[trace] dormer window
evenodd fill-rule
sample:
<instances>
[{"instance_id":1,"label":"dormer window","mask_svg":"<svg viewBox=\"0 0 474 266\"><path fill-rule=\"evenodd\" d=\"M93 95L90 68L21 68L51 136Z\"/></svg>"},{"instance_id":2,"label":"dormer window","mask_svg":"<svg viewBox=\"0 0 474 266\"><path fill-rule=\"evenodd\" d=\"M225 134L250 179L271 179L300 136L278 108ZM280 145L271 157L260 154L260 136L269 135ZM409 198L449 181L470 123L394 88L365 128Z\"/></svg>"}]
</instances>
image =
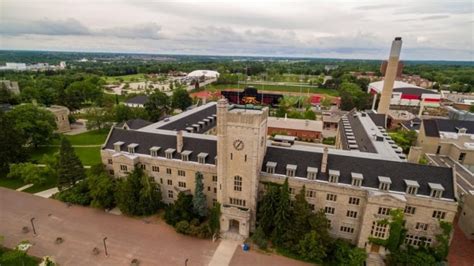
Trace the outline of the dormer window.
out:
<instances>
[{"instance_id":1,"label":"dormer window","mask_svg":"<svg viewBox=\"0 0 474 266\"><path fill-rule=\"evenodd\" d=\"M429 186L431 190L430 195L432 197L437 198L441 198L444 190L445 190L443 186L441 184L435 183L428 183Z\"/></svg>"},{"instance_id":2,"label":"dormer window","mask_svg":"<svg viewBox=\"0 0 474 266\"><path fill-rule=\"evenodd\" d=\"M404 180L406 185L407 186L406 191L407 194L416 195L419 187L419 185L417 181L409 180Z\"/></svg>"},{"instance_id":3,"label":"dormer window","mask_svg":"<svg viewBox=\"0 0 474 266\"><path fill-rule=\"evenodd\" d=\"M116 142L112 145L114 145L114 149L116 152L120 152L121 150L121 146L125 143L121 141L117 142Z\"/></svg>"},{"instance_id":4,"label":"dormer window","mask_svg":"<svg viewBox=\"0 0 474 266\"><path fill-rule=\"evenodd\" d=\"M363 175L360 173L351 173L352 180L351 183L354 187L355 186L360 187L362 184L363 179Z\"/></svg>"},{"instance_id":5,"label":"dormer window","mask_svg":"<svg viewBox=\"0 0 474 266\"><path fill-rule=\"evenodd\" d=\"M290 177L294 177L296 173L297 165L287 164L286 171L287 176Z\"/></svg>"},{"instance_id":6,"label":"dormer window","mask_svg":"<svg viewBox=\"0 0 474 266\"><path fill-rule=\"evenodd\" d=\"M389 191L391 183L392 183L390 178L388 177L380 176L378 177L379 181L379 189L385 191Z\"/></svg>"},{"instance_id":7,"label":"dormer window","mask_svg":"<svg viewBox=\"0 0 474 266\"><path fill-rule=\"evenodd\" d=\"M200 164L204 164L206 163L206 159L208 155L207 153L201 153L203 152L199 153L197 157L198 157L198 161Z\"/></svg>"},{"instance_id":8,"label":"dormer window","mask_svg":"<svg viewBox=\"0 0 474 266\"><path fill-rule=\"evenodd\" d=\"M173 155L175 151L175 149L170 148L165 151L165 155L167 159L173 159Z\"/></svg>"},{"instance_id":9,"label":"dormer window","mask_svg":"<svg viewBox=\"0 0 474 266\"><path fill-rule=\"evenodd\" d=\"M134 143L130 144L126 147L128 147L128 151L130 154L134 154L136 149L137 146L138 148L138 144Z\"/></svg>"},{"instance_id":10,"label":"dormer window","mask_svg":"<svg viewBox=\"0 0 474 266\"><path fill-rule=\"evenodd\" d=\"M339 178L340 174L340 171L336 170L329 169L329 177L328 181L331 183L338 183Z\"/></svg>"},{"instance_id":11,"label":"dormer window","mask_svg":"<svg viewBox=\"0 0 474 266\"><path fill-rule=\"evenodd\" d=\"M307 179L312 180L316 180L318 171L318 168L312 167L308 167L307 170Z\"/></svg>"},{"instance_id":12,"label":"dormer window","mask_svg":"<svg viewBox=\"0 0 474 266\"><path fill-rule=\"evenodd\" d=\"M182 161L189 161L189 157L192 152L193 151L186 150L182 152L181 153L181 157Z\"/></svg>"},{"instance_id":13,"label":"dormer window","mask_svg":"<svg viewBox=\"0 0 474 266\"><path fill-rule=\"evenodd\" d=\"M277 163L275 162L268 161L266 164L266 172L269 174L274 174L275 172L276 167Z\"/></svg>"},{"instance_id":14,"label":"dormer window","mask_svg":"<svg viewBox=\"0 0 474 266\"><path fill-rule=\"evenodd\" d=\"M153 157L158 157L158 153L161 148L156 146L154 146L150 148L150 155Z\"/></svg>"}]
</instances>

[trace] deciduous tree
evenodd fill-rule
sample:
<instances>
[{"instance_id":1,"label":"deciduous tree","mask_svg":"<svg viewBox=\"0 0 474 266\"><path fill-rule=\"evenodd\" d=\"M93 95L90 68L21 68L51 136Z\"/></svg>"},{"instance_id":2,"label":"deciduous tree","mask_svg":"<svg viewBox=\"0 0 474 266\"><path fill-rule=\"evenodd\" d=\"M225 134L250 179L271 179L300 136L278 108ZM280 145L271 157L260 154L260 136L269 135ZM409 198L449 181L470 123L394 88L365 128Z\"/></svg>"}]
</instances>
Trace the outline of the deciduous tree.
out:
<instances>
[{"instance_id":1,"label":"deciduous tree","mask_svg":"<svg viewBox=\"0 0 474 266\"><path fill-rule=\"evenodd\" d=\"M192 100L188 92L184 89L176 89L173 91L172 98L172 107L174 108L178 108L184 111L187 108L192 105Z\"/></svg>"},{"instance_id":2,"label":"deciduous tree","mask_svg":"<svg viewBox=\"0 0 474 266\"><path fill-rule=\"evenodd\" d=\"M168 114L169 110L170 110L169 97L164 93L160 91L156 91L148 97L148 101L144 104L146 110L151 121L155 122L161 119L164 115Z\"/></svg>"}]
</instances>

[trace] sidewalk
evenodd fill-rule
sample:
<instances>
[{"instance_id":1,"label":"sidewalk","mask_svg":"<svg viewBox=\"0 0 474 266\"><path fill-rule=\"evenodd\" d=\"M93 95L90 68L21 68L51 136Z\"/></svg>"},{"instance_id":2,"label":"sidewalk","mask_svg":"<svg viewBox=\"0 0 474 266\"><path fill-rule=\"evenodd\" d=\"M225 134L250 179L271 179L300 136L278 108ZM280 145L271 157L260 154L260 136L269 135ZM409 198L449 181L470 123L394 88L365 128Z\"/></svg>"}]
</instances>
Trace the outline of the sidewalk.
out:
<instances>
[{"instance_id":1,"label":"sidewalk","mask_svg":"<svg viewBox=\"0 0 474 266\"><path fill-rule=\"evenodd\" d=\"M55 187L44 191L43 191L36 193L33 195L39 196L45 198L49 198L54 194L60 191L57 189L59 188Z\"/></svg>"},{"instance_id":2,"label":"sidewalk","mask_svg":"<svg viewBox=\"0 0 474 266\"><path fill-rule=\"evenodd\" d=\"M239 247L243 243L240 241L222 239L213 256L209 264L209 266L224 266L229 265L230 262L237 247Z\"/></svg>"}]
</instances>

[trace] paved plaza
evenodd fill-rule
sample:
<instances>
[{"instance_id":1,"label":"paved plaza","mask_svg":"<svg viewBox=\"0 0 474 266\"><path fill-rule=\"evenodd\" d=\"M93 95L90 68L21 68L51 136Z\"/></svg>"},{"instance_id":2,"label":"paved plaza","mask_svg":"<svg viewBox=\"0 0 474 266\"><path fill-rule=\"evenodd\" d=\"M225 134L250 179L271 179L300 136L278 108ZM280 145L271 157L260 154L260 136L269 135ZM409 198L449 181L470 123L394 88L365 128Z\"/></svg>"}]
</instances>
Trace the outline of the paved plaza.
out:
<instances>
[{"instance_id":1,"label":"paved plaza","mask_svg":"<svg viewBox=\"0 0 474 266\"><path fill-rule=\"evenodd\" d=\"M40 257L47 255L52 255L60 265L129 265L132 260L136 258L140 261L140 265L184 265L187 258L187 266L202 265L208 265L212 259L231 265L308 265L298 261L276 255L267 255L255 251L243 252L240 246L235 246L234 254L225 247L220 248L224 251L221 255L215 252L221 241L214 242L186 236L176 233L174 229L158 218L133 218L106 213L101 210L78 206L69 207L62 202L0 187L0 235L5 237L4 244L8 247L13 247L23 240L28 240L33 246L29 249L29 254ZM30 220L33 216L37 236L32 233ZM105 256L103 240L107 236L106 242L109 256ZM62 237L65 241L61 244L54 243L57 237ZM24 226L28 226L31 230L27 233L21 232ZM96 246L99 250L100 254L94 255L92 251Z\"/></svg>"}]
</instances>

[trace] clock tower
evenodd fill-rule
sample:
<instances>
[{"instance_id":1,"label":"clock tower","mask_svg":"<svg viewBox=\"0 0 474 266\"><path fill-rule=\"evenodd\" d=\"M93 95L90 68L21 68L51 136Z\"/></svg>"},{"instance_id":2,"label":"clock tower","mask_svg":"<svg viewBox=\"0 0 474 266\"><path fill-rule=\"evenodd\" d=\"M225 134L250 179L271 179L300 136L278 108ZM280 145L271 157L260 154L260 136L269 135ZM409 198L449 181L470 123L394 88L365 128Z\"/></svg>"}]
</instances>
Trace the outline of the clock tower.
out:
<instances>
[{"instance_id":1,"label":"clock tower","mask_svg":"<svg viewBox=\"0 0 474 266\"><path fill-rule=\"evenodd\" d=\"M255 226L258 190L259 178L266 149L268 107L261 107L234 105L228 105L227 99L220 99L217 104L217 165L218 183L217 198L221 205L221 236L229 238L245 238L249 236L249 232L254 230Z\"/></svg>"}]
</instances>

